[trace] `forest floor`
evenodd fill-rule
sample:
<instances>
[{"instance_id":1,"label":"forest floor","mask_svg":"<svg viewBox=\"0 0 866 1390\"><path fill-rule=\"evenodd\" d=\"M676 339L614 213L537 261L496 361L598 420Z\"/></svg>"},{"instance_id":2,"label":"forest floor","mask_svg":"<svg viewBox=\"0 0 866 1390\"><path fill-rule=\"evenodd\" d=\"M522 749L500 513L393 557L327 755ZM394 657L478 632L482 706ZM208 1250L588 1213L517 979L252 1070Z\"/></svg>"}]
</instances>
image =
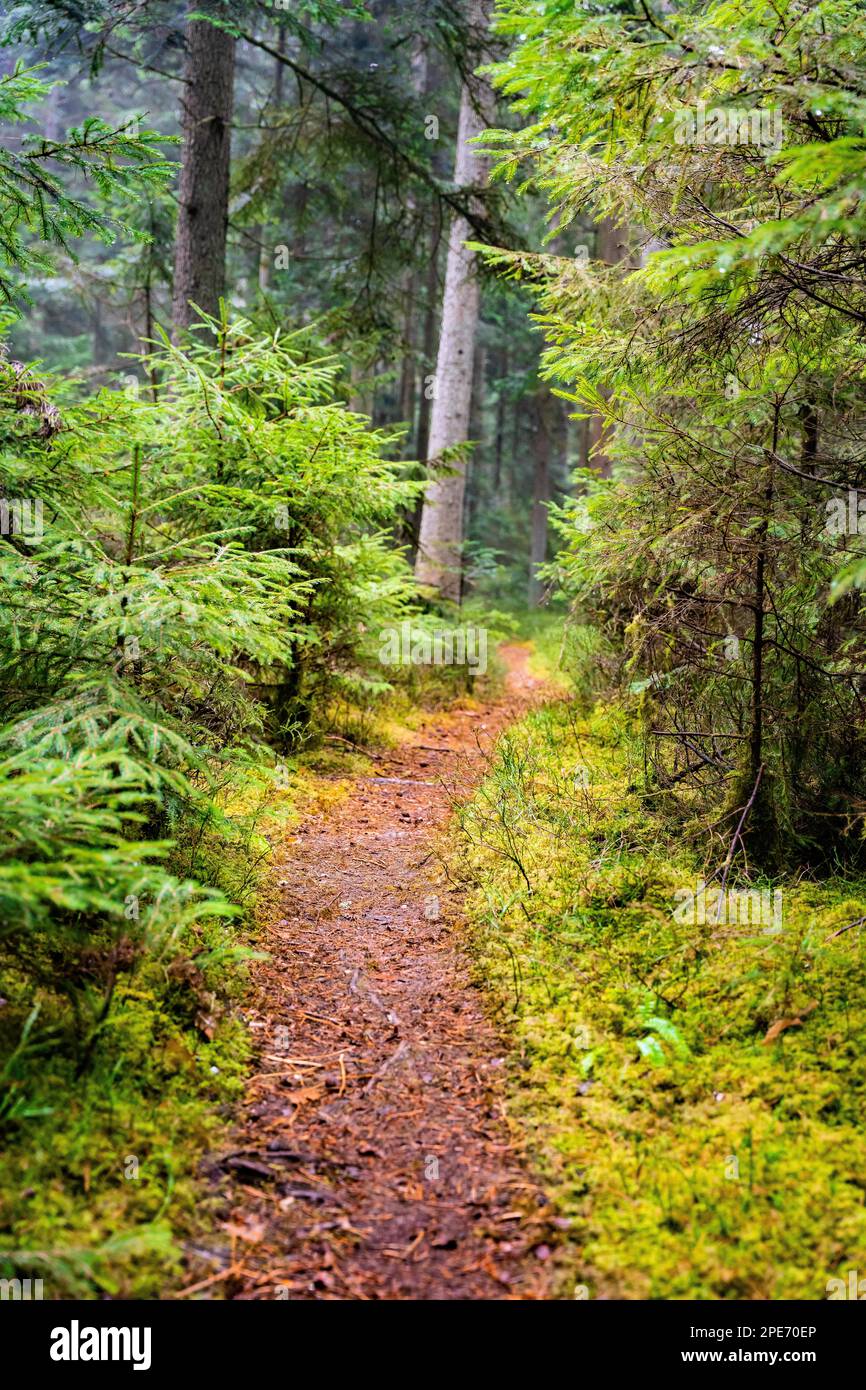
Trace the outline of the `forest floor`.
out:
<instances>
[{"instance_id":1,"label":"forest floor","mask_svg":"<svg viewBox=\"0 0 866 1390\"><path fill-rule=\"evenodd\" d=\"M526 1161L525 1142L508 1122L504 1104L505 1042L489 1019L483 994L473 981L461 930L460 897L442 886L436 849L455 805L465 802L483 775L499 733L545 696L544 683L528 672L529 649L512 644L499 651L508 671L500 698L426 716L407 742L376 756L375 774L353 778L347 794L294 829L273 856L281 904L261 944L270 959L256 971L256 995L247 1015L258 1049L258 1071L250 1080L243 1118L231 1152L214 1158L214 1170L228 1175L229 1216L222 1226L230 1244L215 1275L194 1258L182 1296L257 1299L492 1299L544 1297L557 1219Z\"/></svg>"}]
</instances>

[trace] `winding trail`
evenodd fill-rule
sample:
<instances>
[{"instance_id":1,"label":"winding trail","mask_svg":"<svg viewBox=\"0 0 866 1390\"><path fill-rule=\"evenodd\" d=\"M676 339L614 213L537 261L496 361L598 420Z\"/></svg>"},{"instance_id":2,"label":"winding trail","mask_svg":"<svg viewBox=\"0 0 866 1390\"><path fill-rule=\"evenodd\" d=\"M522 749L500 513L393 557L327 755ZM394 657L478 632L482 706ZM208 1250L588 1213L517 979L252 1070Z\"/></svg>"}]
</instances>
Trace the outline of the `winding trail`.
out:
<instances>
[{"instance_id":1,"label":"winding trail","mask_svg":"<svg viewBox=\"0 0 866 1390\"><path fill-rule=\"evenodd\" d=\"M277 854L275 869L284 906L262 942L272 958L257 971L257 997L248 1015L261 1047L236 1146L219 1164L229 1178L229 1270L198 1281L196 1296L256 1299L496 1299L544 1297L551 1213L508 1124L503 1103L504 1043L485 1013L483 996L473 985L459 930L459 902L428 877L437 838L446 827L453 803L471 795L501 730L542 695L542 683L528 674L526 648L511 645L500 649L509 671L503 698L485 706L430 715L410 741L377 758L375 775L356 778L348 796L301 826Z\"/></svg>"}]
</instances>

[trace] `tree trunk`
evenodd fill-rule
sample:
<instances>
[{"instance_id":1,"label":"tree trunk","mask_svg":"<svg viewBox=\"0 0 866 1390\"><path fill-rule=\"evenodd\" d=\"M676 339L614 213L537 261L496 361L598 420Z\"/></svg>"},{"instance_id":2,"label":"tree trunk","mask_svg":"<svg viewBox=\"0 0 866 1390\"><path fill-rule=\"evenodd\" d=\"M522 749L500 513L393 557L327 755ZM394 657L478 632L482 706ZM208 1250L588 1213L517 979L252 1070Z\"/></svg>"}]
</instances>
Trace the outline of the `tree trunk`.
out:
<instances>
[{"instance_id":1,"label":"tree trunk","mask_svg":"<svg viewBox=\"0 0 866 1390\"><path fill-rule=\"evenodd\" d=\"M766 463L766 477L762 518L755 537L756 542L752 606L753 611L750 722L747 779L737 795L737 802L750 808L742 839L753 862L769 870L777 861L779 853L779 828L775 811L771 776L765 771L763 746L765 706L765 622L768 567L771 559L770 540L775 488L775 459L778 449L781 403L777 398L774 407L772 440Z\"/></svg>"},{"instance_id":2,"label":"tree trunk","mask_svg":"<svg viewBox=\"0 0 866 1390\"><path fill-rule=\"evenodd\" d=\"M429 455L430 425L432 398L429 391L427 378L433 363L436 332L436 310L439 250L441 235L441 223L437 214L434 219L425 291L425 306L422 348L422 389L419 405L416 456L421 462L427 462Z\"/></svg>"},{"instance_id":3,"label":"tree trunk","mask_svg":"<svg viewBox=\"0 0 866 1390\"><path fill-rule=\"evenodd\" d=\"M596 257L611 266L623 260L628 254L627 230L617 226L608 218L604 218L598 225L596 237ZM612 469L612 461L604 448L604 418L600 415L594 414L586 421L586 465L596 471L603 477L609 477Z\"/></svg>"},{"instance_id":4,"label":"tree trunk","mask_svg":"<svg viewBox=\"0 0 866 1390\"><path fill-rule=\"evenodd\" d=\"M53 86L48 96L44 118L44 134L47 141L61 143L65 135L64 112L64 94L70 92L76 84L73 79L63 85Z\"/></svg>"},{"instance_id":5,"label":"tree trunk","mask_svg":"<svg viewBox=\"0 0 866 1390\"><path fill-rule=\"evenodd\" d=\"M530 606L536 606L541 602L544 591L537 570L547 559L548 523L548 504L553 493L554 463L562 466L567 449L567 419L562 401L552 393L549 386L543 384L536 395L534 412L533 457L533 493L529 584L528 597Z\"/></svg>"},{"instance_id":6,"label":"tree trunk","mask_svg":"<svg viewBox=\"0 0 866 1390\"><path fill-rule=\"evenodd\" d=\"M416 393L416 353L414 328L419 279L415 266L410 264L405 273L403 292L404 318L402 336L401 372L398 407L399 421L408 425L402 451L404 457L410 457L413 449L413 435ZM416 38L411 55L411 80L414 93L420 99L426 95L429 67L425 42L420 38ZM415 195L410 188L406 198L406 211L410 219L410 225L414 224L417 208ZM414 227L411 240L414 245Z\"/></svg>"},{"instance_id":7,"label":"tree trunk","mask_svg":"<svg viewBox=\"0 0 866 1390\"><path fill-rule=\"evenodd\" d=\"M274 61L274 101L276 106L282 106L284 99L284 76L287 66L277 57ZM286 52L286 42L287 30L280 24L278 28L276 48L279 54L284 56Z\"/></svg>"},{"instance_id":8,"label":"tree trunk","mask_svg":"<svg viewBox=\"0 0 866 1390\"><path fill-rule=\"evenodd\" d=\"M493 484L495 498L499 498L501 484L506 407L505 390L505 382L510 368L508 344L507 339L499 356L497 371L499 382L497 397L495 424L494 465L494 479Z\"/></svg>"},{"instance_id":9,"label":"tree trunk","mask_svg":"<svg viewBox=\"0 0 866 1390\"><path fill-rule=\"evenodd\" d=\"M414 457L426 464L430 447L430 412L432 401L428 380L435 366L436 338L436 310L439 298L439 247L442 241L442 207L437 197L431 200L427 216L430 232L427 254L427 275L424 282L424 327L421 333L421 391L418 397L418 421ZM427 96L436 81L436 68L424 48L423 96ZM437 178L443 178L437 146L432 155L432 168ZM421 526L421 499L417 499L415 531L416 537Z\"/></svg>"},{"instance_id":10,"label":"tree trunk","mask_svg":"<svg viewBox=\"0 0 866 1390\"><path fill-rule=\"evenodd\" d=\"M480 297L476 258L463 244L474 235L466 218L454 215L450 228L444 297L430 426L429 453L433 470L444 451L467 441L472 393L474 344L478 325ZM439 472L425 491L415 575L419 583L432 587L444 598L459 602L461 589L462 522L466 475L465 462L450 460L447 473ZM492 101L490 89L480 78L470 78L464 83L461 98L454 179L456 188L478 187L483 181L487 166L478 148L468 143L488 125L484 113ZM487 0L472 0L471 13L472 27L486 25Z\"/></svg>"},{"instance_id":11,"label":"tree trunk","mask_svg":"<svg viewBox=\"0 0 866 1390\"><path fill-rule=\"evenodd\" d=\"M195 306L213 317L219 315L219 301L224 292L235 44L233 37L204 20L189 20L186 31L185 84L182 99L182 148L172 314L175 338L195 320ZM223 7L212 0L211 10L216 16Z\"/></svg>"},{"instance_id":12,"label":"tree trunk","mask_svg":"<svg viewBox=\"0 0 866 1390\"><path fill-rule=\"evenodd\" d=\"M368 414L368 402L360 387L363 376L362 369L354 358L350 361L349 389L348 409L354 413L361 414Z\"/></svg>"},{"instance_id":13,"label":"tree trunk","mask_svg":"<svg viewBox=\"0 0 866 1390\"><path fill-rule=\"evenodd\" d=\"M522 489L523 471L522 438L524 431L524 416L521 400L511 399L511 444L509 454L500 489L497 495L500 505L504 507Z\"/></svg>"},{"instance_id":14,"label":"tree trunk","mask_svg":"<svg viewBox=\"0 0 866 1390\"><path fill-rule=\"evenodd\" d=\"M96 298L94 302L93 314L91 323L92 337L92 354L94 367L104 367L109 365L113 355L111 349L111 338L103 319L103 306L100 299Z\"/></svg>"},{"instance_id":15,"label":"tree trunk","mask_svg":"<svg viewBox=\"0 0 866 1390\"><path fill-rule=\"evenodd\" d=\"M415 414L416 369L414 331L417 291L417 280L413 271L409 270L406 275L404 283L404 312L401 353L401 373L399 391L398 413L400 422L408 424L407 433L402 449L403 457L411 455L413 444L413 430Z\"/></svg>"},{"instance_id":16,"label":"tree trunk","mask_svg":"<svg viewBox=\"0 0 866 1390\"><path fill-rule=\"evenodd\" d=\"M473 380L470 410L469 437L476 446L484 440L484 410L486 395L487 361L487 349L479 340L475 346L473 366ZM464 533L468 538L473 525L479 501L479 489L473 477L473 470L477 467L479 460L477 451L468 462L466 478L466 497L464 509Z\"/></svg>"},{"instance_id":17,"label":"tree trunk","mask_svg":"<svg viewBox=\"0 0 866 1390\"><path fill-rule=\"evenodd\" d=\"M549 438L543 424L543 412L539 409L534 438L533 498L531 532L530 575L529 579L528 598L530 606L538 606L543 594L543 586L538 574L538 567L545 562L547 549L547 505L550 487L549 470Z\"/></svg>"}]
</instances>

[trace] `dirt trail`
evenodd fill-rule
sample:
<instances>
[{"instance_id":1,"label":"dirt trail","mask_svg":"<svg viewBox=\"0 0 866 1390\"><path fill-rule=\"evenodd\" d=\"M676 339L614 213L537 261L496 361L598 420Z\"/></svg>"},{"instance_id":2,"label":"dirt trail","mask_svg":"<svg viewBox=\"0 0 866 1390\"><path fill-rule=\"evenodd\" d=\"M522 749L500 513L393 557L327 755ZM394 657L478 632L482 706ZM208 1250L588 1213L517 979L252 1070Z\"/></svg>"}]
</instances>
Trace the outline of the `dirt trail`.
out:
<instances>
[{"instance_id":1,"label":"dirt trail","mask_svg":"<svg viewBox=\"0 0 866 1390\"><path fill-rule=\"evenodd\" d=\"M482 996L471 985L454 918L454 898L437 892L424 866L450 814L451 799L469 796L501 729L541 695L541 683L527 673L527 650L512 645L501 650L509 671L505 694L494 705L430 716L411 740L376 761L376 775L357 778L349 797L301 826L276 858L284 906L263 944L272 958L258 973L258 996L251 1018L262 1046L235 1151L221 1161L230 1178L232 1272L201 1280L197 1296L256 1298L490 1299L538 1297L545 1286L550 1214L505 1119L502 1100L503 1042L485 1015Z\"/></svg>"}]
</instances>

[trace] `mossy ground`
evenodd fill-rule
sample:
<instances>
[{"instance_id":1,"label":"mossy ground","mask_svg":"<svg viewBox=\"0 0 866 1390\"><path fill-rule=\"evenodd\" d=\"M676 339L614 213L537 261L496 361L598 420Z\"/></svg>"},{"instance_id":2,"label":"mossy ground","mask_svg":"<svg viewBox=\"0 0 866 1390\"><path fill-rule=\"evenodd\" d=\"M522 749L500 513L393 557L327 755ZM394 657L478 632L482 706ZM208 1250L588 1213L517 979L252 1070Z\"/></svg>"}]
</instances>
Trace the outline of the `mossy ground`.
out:
<instances>
[{"instance_id":1,"label":"mossy ground","mask_svg":"<svg viewBox=\"0 0 866 1390\"><path fill-rule=\"evenodd\" d=\"M471 887L472 936L479 970L514 1029L513 1115L529 1132L566 1227L558 1257L562 1295L682 1298L824 1298L828 1278L866 1269L866 1069L859 1043L866 1021L862 928L842 929L866 914L866 883L848 880L781 882L782 931L676 919L676 894L712 871L640 792L641 759L623 711L599 706L588 716L564 698L530 715L505 736L491 774L463 815L456 867ZM199 1160L223 1142L250 1065L251 1047L241 1012L247 973L232 948L255 943L255 916L273 910L266 872L271 841L308 806L341 796L350 777L368 769L362 755L338 741L292 762L286 784L262 817L263 787L248 781L225 808L238 833L199 842L185 871L217 883L245 909L234 925L214 919L200 945L212 953L206 981L224 1000L213 1029L201 1029L196 991L150 962L122 977L108 1026L83 1078L62 1038L69 1019L49 996L23 1051L15 1051L32 1000L12 971L0 983L0 1028L7 1093L27 1103L5 1132L0 1167L0 1276L43 1277L47 1296L161 1297L178 1284L184 1240L194 1241L213 1218ZM376 714L377 739L396 741L414 721L417 707L401 697ZM539 669L557 659L562 636L544 615L536 623Z\"/></svg>"},{"instance_id":2,"label":"mossy ground","mask_svg":"<svg viewBox=\"0 0 866 1390\"><path fill-rule=\"evenodd\" d=\"M839 930L866 914L866 883L843 880L765 884L782 890L782 927L676 920L677 893L709 872L635 789L641 781L637 749L623 712L601 706L584 718L564 700L535 712L504 736L493 772L463 815L458 867L470 893L472 940L479 970L516 1035L512 1113L533 1136L533 1148L566 1225L559 1260L562 1296L686 1299L825 1299L828 1278L866 1268L866 1064L862 1048L866 1011L862 929Z\"/></svg>"},{"instance_id":3,"label":"mossy ground","mask_svg":"<svg viewBox=\"0 0 866 1390\"><path fill-rule=\"evenodd\" d=\"M179 971L145 954L120 976L109 1014L85 1071L79 1072L69 1000L50 989L33 989L32 979L6 960L0 970L0 1278L42 1278L45 1298L83 1297L158 1298L169 1296L181 1282L184 1243L204 1241L218 1219L219 1193L201 1165L206 1155L225 1147L251 1065L253 1045L243 1014L249 976L247 958L255 951L257 923L278 910L281 889L270 868L272 848L306 813L325 810L345 795L354 778L377 769L358 744L385 748L409 736L429 709L472 699L459 671L408 672L407 683L365 709L350 705L332 712L332 734L276 768L231 768L218 802L219 823L204 833L197 827L178 824L171 866L179 876L217 887L239 908L236 919L207 918ZM39 1012L22 1043L35 1004ZM499 678L494 664L486 685Z\"/></svg>"},{"instance_id":4,"label":"mossy ground","mask_svg":"<svg viewBox=\"0 0 866 1390\"><path fill-rule=\"evenodd\" d=\"M42 1278L45 1298L84 1297L161 1298L177 1286L185 1240L194 1240L213 1217L214 1186L199 1171L203 1156L223 1144L250 1066L251 1044L242 1011L259 915L270 910L266 875L272 840L320 795L339 796L339 783L322 782L295 762L286 768L285 786L275 791L271 774L238 773L223 796L219 834L180 834L175 854L178 871L219 887L239 908L236 919L208 918L197 930L194 952L171 964L145 954L119 976L110 1011L88 1066L79 1076L69 1002L49 989L33 993L31 980L7 964L0 979L0 1125L0 1277ZM20 1041L35 1004L39 1010L28 1036Z\"/></svg>"}]
</instances>

